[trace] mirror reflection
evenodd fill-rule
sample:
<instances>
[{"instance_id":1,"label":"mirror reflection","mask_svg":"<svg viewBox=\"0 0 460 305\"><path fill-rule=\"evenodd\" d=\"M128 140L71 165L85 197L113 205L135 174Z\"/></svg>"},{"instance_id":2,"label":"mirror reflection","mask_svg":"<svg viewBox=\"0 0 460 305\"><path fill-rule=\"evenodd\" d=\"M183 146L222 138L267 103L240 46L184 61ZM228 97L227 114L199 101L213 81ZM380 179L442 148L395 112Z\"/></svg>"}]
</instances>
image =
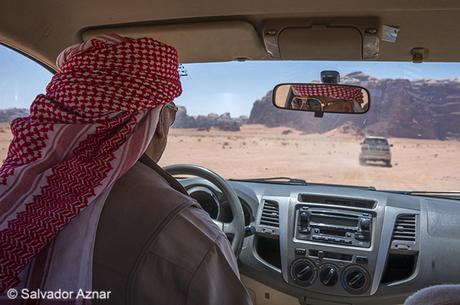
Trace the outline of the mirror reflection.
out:
<instances>
[{"instance_id":1,"label":"mirror reflection","mask_svg":"<svg viewBox=\"0 0 460 305\"><path fill-rule=\"evenodd\" d=\"M276 107L285 109L325 113L365 113L369 110L370 99L368 91L362 87L348 85L334 84L327 84L312 83L308 84L282 84L275 87L274 91L273 102Z\"/></svg>"}]
</instances>

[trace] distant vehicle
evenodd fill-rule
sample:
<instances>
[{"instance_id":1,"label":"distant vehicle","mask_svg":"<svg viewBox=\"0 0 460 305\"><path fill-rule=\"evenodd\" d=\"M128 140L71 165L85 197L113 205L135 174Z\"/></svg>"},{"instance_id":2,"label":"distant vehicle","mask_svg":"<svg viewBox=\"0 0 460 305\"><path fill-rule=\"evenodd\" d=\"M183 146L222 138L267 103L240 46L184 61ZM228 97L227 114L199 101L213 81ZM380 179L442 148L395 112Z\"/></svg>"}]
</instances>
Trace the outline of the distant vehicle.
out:
<instances>
[{"instance_id":1,"label":"distant vehicle","mask_svg":"<svg viewBox=\"0 0 460 305\"><path fill-rule=\"evenodd\" d=\"M385 166L391 167L391 153L390 148L394 144L389 144L388 139L384 137L369 136L365 138L363 142L361 142L361 152L359 158L360 165L365 165L369 161L379 161L384 162Z\"/></svg>"}]
</instances>

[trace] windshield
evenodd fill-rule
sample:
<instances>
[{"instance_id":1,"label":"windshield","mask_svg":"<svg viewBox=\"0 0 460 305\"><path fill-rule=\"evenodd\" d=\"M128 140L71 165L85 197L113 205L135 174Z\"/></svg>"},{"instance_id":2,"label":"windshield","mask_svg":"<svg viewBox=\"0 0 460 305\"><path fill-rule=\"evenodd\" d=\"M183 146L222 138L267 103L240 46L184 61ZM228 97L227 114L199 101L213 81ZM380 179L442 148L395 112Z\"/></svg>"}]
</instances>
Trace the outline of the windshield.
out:
<instances>
[{"instance_id":1,"label":"windshield","mask_svg":"<svg viewBox=\"0 0 460 305\"><path fill-rule=\"evenodd\" d=\"M371 186L381 189L401 190L448 191L460 190L460 123L460 63L438 63L340 62L308 61L263 61L259 62L239 62L192 64L184 65L183 95L175 101L180 109L168 139L169 143L160 163L164 165L180 163L193 163L207 167L226 178L242 179L286 176L303 179L308 182ZM341 83L362 86L368 89L371 95L371 107L367 114L325 114L323 118L315 118L313 113L276 109L272 104L272 89L279 83L288 83L318 81L322 70L337 70L341 76Z\"/></svg>"},{"instance_id":2,"label":"windshield","mask_svg":"<svg viewBox=\"0 0 460 305\"><path fill-rule=\"evenodd\" d=\"M388 141L385 139L380 139L366 138L363 143L363 144L372 145L388 145Z\"/></svg>"},{"instance_id":3,"label":"windshield","mask_svg":"<svg viewBox=\"0 0 460 305\"><path fill-rule=\"evenodd\" d=\"M242 62L187 64L181 68L183 93L176 101L180 108L168 140L168 146L159 164L163 165L189 163L205 166L226 178L242 179L280 176L303 179L307 182L373 186L379 189L418 191L451 191L460 190L460 80L460 63L422 63L295 61ZM340 73L341 83L362 86L370 91L371 108L366 114L325 114L323 118L315 118L313 113L277 109L272 104L272 90L278 83L302 83L319 80L322 70L335 70ZM5 158L8 145L12 137L9 122L16 117L27 115L29 106L36 95L43 92L51 77L50 73L33 61L11 50L0 46L0 157L0 162Z\"/></svg>"}]
</instances>

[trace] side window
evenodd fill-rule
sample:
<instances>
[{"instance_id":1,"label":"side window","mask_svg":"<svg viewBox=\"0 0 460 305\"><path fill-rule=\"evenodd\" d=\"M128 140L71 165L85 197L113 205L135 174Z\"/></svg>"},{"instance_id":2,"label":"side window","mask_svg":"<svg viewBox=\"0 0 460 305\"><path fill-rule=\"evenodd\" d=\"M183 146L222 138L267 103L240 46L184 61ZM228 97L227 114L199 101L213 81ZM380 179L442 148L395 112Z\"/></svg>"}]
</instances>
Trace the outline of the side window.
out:
<instances>
[{"instance_id":1,"label":"side window","mask_svg":"<svg viewBox=\"0 0 460 305\"><path fill-rule=\"evenodd\" d=\"M44 92L47 84L50 80L53 74L37 63L23 55L7 47L0 44L0 165L6 157L9 144L12 138L11 132L9 124L15 118L28 115L29 107L37 95Z\"/></svg>"}]
</instances>

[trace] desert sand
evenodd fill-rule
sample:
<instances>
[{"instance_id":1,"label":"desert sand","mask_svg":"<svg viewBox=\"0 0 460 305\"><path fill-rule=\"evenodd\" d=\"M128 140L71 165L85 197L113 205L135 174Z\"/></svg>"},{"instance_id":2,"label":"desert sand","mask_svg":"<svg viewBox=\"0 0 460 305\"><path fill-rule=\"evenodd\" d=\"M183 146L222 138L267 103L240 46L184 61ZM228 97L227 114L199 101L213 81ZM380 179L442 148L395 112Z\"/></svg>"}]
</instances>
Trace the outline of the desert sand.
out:
<instances>
[{"instance_id":1,"label":"desert sand","mask_svg":"<svg viewBox=\"0 0 460 305\"><path fill-rule=\"evenodd\" d=\"M8 148L8 146L12 138L12 136L9 124L5 123L0 123L0 164L2 163L5 158L7 154Z\"/></svg>"},{"instance_id":2,"label":"desert sand","mask_svg":"<svg viewBox=\"0 0 460 305\"><path fill-rule=\"evenodd\" d=\"M304 179L308 182L329 183L370 186L380 189L438 191L460 190L460 140L443 141L396 138L388 139L394 146L392 150L392 167L385 167L375 164L364 166L359 165L358 158L362 138L334 131L324 134L307 135L295 130L281 127L277 128L269 128L259 125L244 125L239 132L220 131L212 129L208 131L200 131L193 129L171 129L167 148L159 164L164 165L182 163L191 163L204 166L227 178L252 178L282 176ZM11 134L7 124L0 124L0 161L6 157L8 143L11 139Z\"/></svg>"},{"instance_id":3,"label":"desert sand","mask_svg":"<svg viewBox=\"0 0 460 305\"><path fill-rule=\"evenodd\" d=\"M362 138L337 132L330 132L326 134L305 135L298 131L285 128L269 128L259 125L245 125L240 132L231 132L212 130L208 132L185 129L172 129L167 148L160 163L163 165L181 163L192 163L204 166L227 178L250 178L284 176L304 179L309 182L347 184L354 185L373 186L379 189L408 190L426 190L435 191L460 190L460 140L445 141L392 138L388 139L394 146L392 150L392 168L384 167L379 164L359 165L360 142Z\"/></svg>"}]
</instances>

